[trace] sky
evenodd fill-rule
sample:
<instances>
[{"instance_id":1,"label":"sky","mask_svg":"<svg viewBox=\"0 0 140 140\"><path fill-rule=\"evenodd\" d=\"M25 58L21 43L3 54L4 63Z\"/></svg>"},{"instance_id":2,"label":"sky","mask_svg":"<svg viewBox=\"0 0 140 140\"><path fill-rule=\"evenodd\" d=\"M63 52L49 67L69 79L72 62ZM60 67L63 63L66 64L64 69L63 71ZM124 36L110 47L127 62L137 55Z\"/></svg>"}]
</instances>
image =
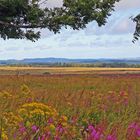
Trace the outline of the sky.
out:
<instances>
[{"instance_id":1,"label":"sky","mask_svg":"<svg viewBox=\"0 0 140 140\"><path fill-rule=\"evenodd\" d=\"M41 39L40 39L34 43L30 41L26 40L20 40L12 39L4 41L3 39L0 39L0 60L13 59L36 58L46 58L50 57L61 58L84 58L82 59L91 58L95 59L100 58L135 58L140 57L140 43L139 41L134 44L132 43L133 35L135 28L135 24L128 18L131 16L135 16L140 13L139 6L140 8L140 0L121 0L121 2L117 3L114 12L112 12L112 16L109 17L107 21L108 21L106 25L99 28L96 22L90 22L84 30L74 31L71 29L62 29L60 34L54 34L46 29L41 31ZM61 0L49 0L48 3L50 7L57 6L61 6L62 2Z\"/></svg>"}]
</instances>

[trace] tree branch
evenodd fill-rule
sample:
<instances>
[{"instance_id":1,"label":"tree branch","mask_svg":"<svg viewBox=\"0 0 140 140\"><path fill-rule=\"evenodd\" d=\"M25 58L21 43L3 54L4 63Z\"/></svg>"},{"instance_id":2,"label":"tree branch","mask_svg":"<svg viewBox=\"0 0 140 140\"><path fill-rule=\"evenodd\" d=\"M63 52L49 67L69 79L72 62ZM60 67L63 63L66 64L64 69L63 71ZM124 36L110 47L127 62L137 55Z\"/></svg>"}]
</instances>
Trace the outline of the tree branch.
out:
<instances>
[{"instance_id":1,"label":"tree branch","mask_svg":"<svg viewBox=\"0 0 140 140\"><path fill-rule=\"evenodd\" d=\"M11 24L7 22L1 21L0 20L0 25L2 25L10 27L21 28L27 29L30 28L28 29L35 28L46 28L46 25L23 25Z\"/></svg>"}]
</instances>

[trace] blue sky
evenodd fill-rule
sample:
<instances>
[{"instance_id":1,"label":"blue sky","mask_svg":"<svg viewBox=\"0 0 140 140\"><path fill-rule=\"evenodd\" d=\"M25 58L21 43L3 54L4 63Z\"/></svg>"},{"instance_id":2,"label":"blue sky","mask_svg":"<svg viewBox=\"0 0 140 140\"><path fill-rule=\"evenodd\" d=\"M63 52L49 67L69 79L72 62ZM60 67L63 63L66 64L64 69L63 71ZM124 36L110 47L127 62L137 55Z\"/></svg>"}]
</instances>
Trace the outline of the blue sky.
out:
<instances>
[{"instance_id":1,"label":"blue sky","mask_svg":"<svg viewBox=\"0 0 140 140\"><path fill-rule=\"evenodd\" d=\"M121 2L117 3L115 8L115 12L112 12L112 16L108 18L108 23L104 26L100 28L97 26L96 22L91 22L93 23L88 24L86 29L78 31L74 31L70 29L62 29L60 34L55 35L47 30L47 29L42 31L42 36L40 40L34 43L30 41L24 40L16 40L12 39L4 41L5 40L0 39L0 59L12 59L35 58L44 58L48 57L71 58L131 58L140 57L140 41L135 44L132 43L133 33L135 29L135 25L129 18L130 16L134 16L140 13L139 8L140 4L140 0L121 0ZM51 0L47 2L49 3L50 7L56 5L61 5L61 0Z\"/></svg>"}]
</instances>

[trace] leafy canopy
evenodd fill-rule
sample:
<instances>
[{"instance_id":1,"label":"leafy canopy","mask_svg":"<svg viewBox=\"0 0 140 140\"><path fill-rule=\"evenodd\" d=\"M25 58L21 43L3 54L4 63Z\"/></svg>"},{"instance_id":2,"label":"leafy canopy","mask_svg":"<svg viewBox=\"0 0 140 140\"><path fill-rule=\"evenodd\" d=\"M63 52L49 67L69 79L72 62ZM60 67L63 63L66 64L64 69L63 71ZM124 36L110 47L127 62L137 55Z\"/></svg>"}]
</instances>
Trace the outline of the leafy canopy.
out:
<instances>
[{"instance_id":1,"label":"leafy canopy","mask_svg":"<svg viewBox=\"0 0 140 140\"><path fill-rule=\"evenodd\" d=\"M63 6L61 7L48 8L46 4L47 0L0 0L0 34L1 38L6 39L12 38L19 39L23 39L25 38L34 41L40 38L40 32L35 29L39 29L46 28L55 33L58 33L62 27L68 28L66 27L70 26L72 29L77 30L85 28L88 23L92 21L96 21L98 24L100 26L105 24L108 17L109 16L111 15L111 11L113 11L115 2L119 2L121 0L63 0ZM139 28L139 24L137 24L137 29L134 35L134 36L136 40L139 36L140 32ZM140 16L134 19L134 21L138 23Z\"/></svg>"},{"instance_id":2,"label":"leafy canopy","mask_svg":"<svg viewBox=\"0 0 140 140\"><path fill-rule=\"evenodd\" d=\"M140 14L138 15L133 19L132 19L135 23L136 21L136 28L134 34L134 38L132 42L135 43L135 41L137 41L139 39L140 35Z\"/></svg>"}]
</instances>

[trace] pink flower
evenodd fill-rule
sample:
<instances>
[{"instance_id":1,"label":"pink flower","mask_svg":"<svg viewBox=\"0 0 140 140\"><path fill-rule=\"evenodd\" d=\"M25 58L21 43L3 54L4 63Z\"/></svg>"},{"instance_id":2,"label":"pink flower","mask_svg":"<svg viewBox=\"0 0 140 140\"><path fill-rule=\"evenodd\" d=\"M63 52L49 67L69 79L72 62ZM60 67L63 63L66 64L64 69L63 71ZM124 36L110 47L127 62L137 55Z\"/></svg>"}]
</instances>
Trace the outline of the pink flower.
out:
<instances>
[{"instance_id":1,"label":"pink flower","mask_svg":"<svg viewBox=\"0 0 140 140\"><path fill-rule=\"evenodd\" d=\"M99 128L97 131L93 125L89 125L88 128L89 133L89 137L88 140L100 140L103 135L100 130Z\"/></svg>"},{"instance_id":2,"label":"pink flower","mask_svg":"<svg viewBox=\"0 0 140 140\"><path fill-rule=\"evenodd\" d=\"M117 138L116 137L112 135L108 135L106 139L107 140L117 140Z\"/></svg>"},{"instance_id":3,"label":"pink flower","mask_svg":"<svg viewBox=\"0 0 140 140\"><path fill-rule=\"evenodd\" d=\"M33 132L37 132L39 128L35 125L34 124L31 128Z\"/></svg>"},{"instance_id":4,"label":"pink flower","mask_svg":"<svg viewBox=\"0 0 140 140\"><path fill-rule=\"evenodd\" d=\"M88 127L88 131L95 134L96 132L96 131L93 125L89 125Z\"/></svg>"},{"instance_id":5,"label":"pink flower","mask_svg":"<svg viewBox=\"0 0 140 140\"><path fill-rule=\"evenodd\" d=\"M132 136L132 134L136 137L140 137L140 125L138 123L134 122L135 123L130 124L128 128L128 134L131 134Z\"/></svg>"},{"instance_id":6,"label":"pink flower","mask_svg":"<svg viewBox=\"0 0 140 140\"><path fill-rule=\"evenodd\" d=\"M131 124L130 124L128 128L129 129L136 129L138 126L136 122L135 122Z\"/></svg>"},{"instance_id":7,"label":"pink flower","mask_svg":"<svg viewBox=\"0 0 140 140\"><path fill-rule=\"evenodd\" d=\"M54 122L52 118L49 118L48 123L49 124L50 124Z\"/></svg>"},{"instance_id":8,"label":"pink flower","mask_svg":"<svg viewBox=\"0 0 140 140\"><path fill-rule=\"evenodd\" d=\"M140 137L140 127L136 129L136 134L139 138Z\"/></svg>"},{"instance_id":9,"label":"pink flower","mask_svg":"<svg viewBox=\"0 0 140 140\"><path fill-rule=\"evenodd\" d=\"M58 125L56 129L58 133L59 132L61 134L65 133L64 132L64 128L60 125Z\"/></svg>"},{"instance_id":10,"label":"pink flower","mask_svg":"<svg viewBox=\"0 0 140 140\"><path fill-rule=\"evenodd\" d=\"M101 136L101 133L99 131L95 133L97 134L94 135L94 140L100 140Z\"/></svg>"},{"instance_id":11,"label":"pink flower","mask_svg":"<svg viewBox=\"0 0 140 140\"><path fill-rule=\"evenodd\" d=\"M25 131L26 133L26 129L24 125L22 124L20 124L19 129L19 130L22 135Z\"/></svg>"}]
</instances>

